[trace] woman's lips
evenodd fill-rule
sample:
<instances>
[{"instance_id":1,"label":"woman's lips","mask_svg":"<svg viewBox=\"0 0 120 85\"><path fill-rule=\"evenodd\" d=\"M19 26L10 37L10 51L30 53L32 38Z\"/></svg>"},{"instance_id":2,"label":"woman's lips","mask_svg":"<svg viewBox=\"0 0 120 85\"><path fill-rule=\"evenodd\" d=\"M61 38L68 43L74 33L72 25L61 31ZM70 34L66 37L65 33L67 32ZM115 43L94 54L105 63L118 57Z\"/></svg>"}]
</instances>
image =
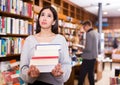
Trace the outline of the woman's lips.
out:
<instances>
[{"instance_id":1,"label":"woman's lips","mask_svg":"<svg viewBox=\"0 0 120 85\"><path fill-rule=\"evenodd\" d=\"M46 22L42 22L43 25L48 24Z\"/></svg>"}]
</instances>

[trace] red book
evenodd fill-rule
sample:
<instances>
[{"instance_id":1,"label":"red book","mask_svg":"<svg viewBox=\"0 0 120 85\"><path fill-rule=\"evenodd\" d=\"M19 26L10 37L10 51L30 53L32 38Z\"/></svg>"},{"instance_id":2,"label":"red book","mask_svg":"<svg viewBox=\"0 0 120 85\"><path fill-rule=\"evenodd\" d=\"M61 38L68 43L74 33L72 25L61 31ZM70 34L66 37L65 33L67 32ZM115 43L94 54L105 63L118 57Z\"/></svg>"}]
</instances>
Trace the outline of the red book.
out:
<instances>
[{"instance_id":1,"label":"red book","mask_svg":"<svg viewBox=\"0 0 120 85\"><path fill-rule=\"evenodd\" d=\"M11 85L18 84L16 85L20 84L18 77L18 76L15 71L11 71L13 72L2 72L2 75L5 81L6 85L11 84Z\"/></svg>"}]
</instances>

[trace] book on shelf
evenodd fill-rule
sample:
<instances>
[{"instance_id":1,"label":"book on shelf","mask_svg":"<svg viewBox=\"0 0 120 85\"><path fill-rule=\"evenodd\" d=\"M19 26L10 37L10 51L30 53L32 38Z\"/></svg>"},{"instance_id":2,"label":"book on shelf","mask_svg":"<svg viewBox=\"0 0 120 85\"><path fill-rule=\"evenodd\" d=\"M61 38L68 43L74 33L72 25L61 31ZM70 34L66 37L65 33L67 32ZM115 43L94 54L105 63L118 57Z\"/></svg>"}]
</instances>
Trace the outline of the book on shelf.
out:
<instances>
[{"instance_id":1,"label":"book on shelf","mask_svg":"<svg viewBox=\"0 0 120 85\"><path fill-rule=\"evenodd\" d=\"M32 19L33 15L32 4L30 3L25 2L22 0L1 0L0 3L0 10L4 12L15 14L25 16L31 17Z\"/></svg>"},{"instance_id":2,"label":"book on shelf","mask_svg":"<svg viewBox=\"0 0 120 85\"><path fill-rule=\"evenodd\" d=\"M58 64L59 53L60 49L60 44L37 44L35 48L34 55L34 57L33 55L30 61L30 65L36 65L40 71L41 72L51 72L52 70L55 66L56 65Z\"/></svg>"},{"instance_id":3,"label":"book on shelf","mask_svg":"<svg viewBox=\"0 0 120 85\"><path fill-rule=\"evenodd\" d=\"M18 75L17 75L15 71L9 71L7 72L2 72L3 77L6 83L6 84L10 84L14 85L15 84L19 84L20 83L18 77L20 76Z\"/></svg>"},{"instance_id":4,"label":"book on shelf","mask_svg":"<svg viewBox=\"0 0 120 85\"><path fill-rule=\"evenodd\" d=\"M120 78L118 77L110 77L110 85L120 85Z\"/></svg>"},{"instance_id":5,"label":"book on shelf","mask_svg":"<svg viewBox=\"0 0 120 85\"><path fill-rule=\"evenodd\" d=\"M5 85L5 81L3 77L1 71L0 73L0 85Z\"/></svg>"},{"instance_id":6,"label":"book on shelf","mask_svg":"<svg viewBox=\"0 0 120 85\"><path fill-rule=\"evenodd\" d=\"M19 61L16 61L16 59L15 59L8 61L4 61L0 62L0 85L9 85L7 84L14 85L20 85L24 84L24 81L20 78L19 73L20 75L19 67L19 63L20 65Z\"/></svg>"},{"instance_id":7,"label":"book on shelf","mask_svg":"<svg viewBox=\"0 0 120 85\"><path fill-rule=\"evenodd\" d=\"M0 47L1 45L0 52L0 57L1 57L11 54L20 54L21 52L22 46L23 48L24 40L26 39L22 38L8 37L9 38L5 37L1 37L3 38L0 38Z\"/></svg>"},{"instance_id":8,"label":"book on shelf","mask_svg":"<svg viewBox=\"0 0 120 85\"><path fill-rule=\"evenodd\" d=\"M22 35L28 35L32 34L32 22L30 22L27 20L17 19L10 17L6 17L0 16L0 34L22 34L20 35L24 34Z\"/></svg>"}]
</instances>

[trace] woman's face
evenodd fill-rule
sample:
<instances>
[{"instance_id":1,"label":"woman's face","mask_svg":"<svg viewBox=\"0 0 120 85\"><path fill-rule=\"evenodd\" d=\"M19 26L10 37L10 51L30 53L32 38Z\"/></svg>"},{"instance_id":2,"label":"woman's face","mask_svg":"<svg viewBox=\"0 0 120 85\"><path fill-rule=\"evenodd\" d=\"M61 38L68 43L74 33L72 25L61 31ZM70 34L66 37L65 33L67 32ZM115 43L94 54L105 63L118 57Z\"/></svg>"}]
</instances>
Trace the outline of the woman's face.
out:
<instances>
[{"instance_id":1,"label":"woman's face","mask_svg":"<svg viewBox=\"0 0 120 85\"><path fill-rule=\"evenodd\" d=\"M41 13L39 20L39 21L41 28L42 28L46 29L51 28L52 24L53 26L55 22L54 19L53 14L50 9L44 9Z\"/></svg>"}]
</instances>

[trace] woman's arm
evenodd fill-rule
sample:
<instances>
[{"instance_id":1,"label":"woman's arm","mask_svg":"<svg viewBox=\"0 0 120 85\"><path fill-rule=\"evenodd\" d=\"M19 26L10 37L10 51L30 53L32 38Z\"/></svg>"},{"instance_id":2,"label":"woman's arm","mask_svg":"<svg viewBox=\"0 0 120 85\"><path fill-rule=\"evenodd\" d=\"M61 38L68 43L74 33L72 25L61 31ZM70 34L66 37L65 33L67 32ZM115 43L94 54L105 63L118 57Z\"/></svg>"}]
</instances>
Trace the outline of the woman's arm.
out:
<instances>
[{"instance_id":1,"label":"woman's arm","mask_svg":"<svg viewBox=\"0 0 120 85\"><path fill-rule=\"evenodd\" d=\"M35 48L31 48L30 41L31 43L31 37L27 37L23 46L20 59L20 76L25 82L29 83L33 83L36 79L35 77L30 77L29 73L30 74L29 62L30 64L30 58L31 54L30 56L31 49L33 49Z\"/></svg>"},{"instance_id":2,"label":"woman's arm","mask_svg":"<svg viewBox=\"0 0 120 85\"><path fill-rule=\"evenodd\" d=\"M62 75L58 77L59 76L55 77L58 82L65 82L69 79L71 71L71 59L68 52L68 46L66 41L65 38L62 38L61 41L62 42L60 55L59 60L60 65L61 63L61 69L63 72L63 74Z\"/></svg>"}]
</instances>

